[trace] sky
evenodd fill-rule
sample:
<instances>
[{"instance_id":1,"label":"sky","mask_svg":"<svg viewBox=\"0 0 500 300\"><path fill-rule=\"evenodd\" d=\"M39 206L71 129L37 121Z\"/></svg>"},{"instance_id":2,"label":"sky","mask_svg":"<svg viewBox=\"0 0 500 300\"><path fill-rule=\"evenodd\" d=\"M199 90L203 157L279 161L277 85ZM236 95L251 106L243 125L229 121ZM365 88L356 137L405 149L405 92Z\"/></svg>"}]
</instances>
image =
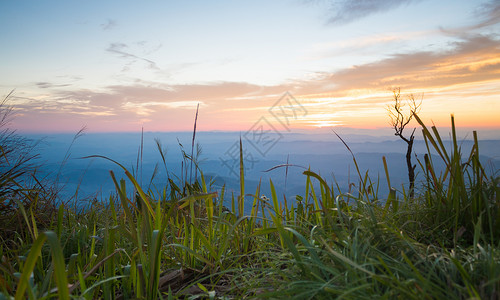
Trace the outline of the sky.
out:
<instances>
[{"instance_id":1,"label":"sky","mask_svg":"<svg viewBox=\"0 0 500 300\"><path fill-rule=\"evenodd\" d=\"M400 88L403 100L413 96L422 102L420 116L425 121L442 127L450 124L450 114L454 114L458 126L497 130L500 126L500 1L447 0L356 0L194 1L0 1L0 98L12 92L8 104L13 106L15 116L9 125L21 132L75 132L84 126L91 132L140 131L177 131L192 130L198 104L197 130L242 131L263 128L286 132L295 130L312 131L339 127L369 129L390 128L387 107L394 102L392 90Z\"/></svg>"}]
</instances>

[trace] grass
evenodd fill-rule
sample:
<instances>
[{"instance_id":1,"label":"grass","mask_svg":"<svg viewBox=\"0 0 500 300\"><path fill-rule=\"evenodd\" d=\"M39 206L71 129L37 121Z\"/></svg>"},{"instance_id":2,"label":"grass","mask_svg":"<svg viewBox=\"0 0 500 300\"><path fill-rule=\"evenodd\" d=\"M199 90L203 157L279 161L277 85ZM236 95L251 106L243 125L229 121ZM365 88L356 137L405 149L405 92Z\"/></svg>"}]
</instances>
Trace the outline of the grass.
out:
<instances>
[{"instance_id":1,"label":"grass","mask_svg":"<svg viewBox=\"0 0 500 300\"><path fill-rule=\"evenodd\" d=\"M498 299L500 295L500 239L499 220L500 206L499 177L488 177L479 160L478 138L474 132L474 146L470 153L463 154L459 146L452 116L452 146L446 148L437 128L428 129L416 115L422 128L429 154L419 163L426 177L413 198L393 190L387 198L379 198L375 191L377 183L361 172L353 154L359 178L348 191L343 191L311 170L304 171L305 192L287 206L277 197L272 180L268 183L271 191L269 198L260 195L260 186L254 191L245 190L243 160L240 154L240 195L226 195L225 190L213 190L196 163L194 148L194 133L191 155L183 150L184 170L177 179L171 176L163 159L169 178L164 187L144 187L129 170L116 162L122 169L121 174L110 172L117 193L102 201L95 201L86 210L76 211L69 206L61 205L49 223L39 223L39 212L26 206L23 200L15 202L27 229L8 240L4 238L0 244L0 298L31 299L68 298L91 299L243 299L249 298L290 299L370 299L374 298L397 299ZM445 163L445 171L438 174L432 152ZM232 200L231 208L225 208L223 199ZM2 194L2 204L14 196ZM253 206L249 214L245 216L245 204ZM157 141L162 159L166 155ZM386 175L391 189L389 171L386 166ZM44 196L35 189L30 194Z\"/></svg>"}]
</instances>

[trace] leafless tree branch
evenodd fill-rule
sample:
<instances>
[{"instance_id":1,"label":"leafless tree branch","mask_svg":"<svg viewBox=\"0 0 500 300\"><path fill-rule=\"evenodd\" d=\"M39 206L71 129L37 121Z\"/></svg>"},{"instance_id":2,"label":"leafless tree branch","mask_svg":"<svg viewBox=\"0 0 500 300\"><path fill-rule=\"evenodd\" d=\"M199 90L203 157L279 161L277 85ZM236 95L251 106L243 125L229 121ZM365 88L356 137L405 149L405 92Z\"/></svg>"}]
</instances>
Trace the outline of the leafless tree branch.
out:
<instances>
[{"instance_id":1,"label":"leafless tree branch","mask_svg":"<svg viewBox=\"0 0 500 300\"><path fill-rule=\"evenodd\" d=\"M387 108L390 119L389 123L396 133L393 133L407 143L407 148L406 159L408 171L408 175L410 184L410 197L414 197L414 186L415 176L414 172L415 168L411 161L411 156L414 139L415 127L409 137L404 136L403 131L409 124L413 118L413 116L419 112L422 104L423 94L419 100L417 100L414 94L410 94L404 103L401 97L400 88L393 89L394 103ZM404 109L406 105L410 109Z\"/></svg>"}]
</instances>

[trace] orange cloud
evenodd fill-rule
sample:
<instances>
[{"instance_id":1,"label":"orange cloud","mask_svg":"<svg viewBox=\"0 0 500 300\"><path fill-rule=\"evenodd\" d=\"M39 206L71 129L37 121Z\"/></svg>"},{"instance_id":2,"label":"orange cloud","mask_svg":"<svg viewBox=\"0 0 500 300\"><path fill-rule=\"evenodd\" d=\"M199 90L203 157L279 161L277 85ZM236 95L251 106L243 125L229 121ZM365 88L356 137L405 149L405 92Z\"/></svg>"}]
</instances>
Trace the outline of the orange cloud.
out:
<instances>
[{"instance_id":1,"label":"orange cloud","mask_svg":"<svg viewBox=\"0 0 500 300\"><path fill-rule=\"evenodd\" d=\"M453 49L443 52L422 52L395 54L386 59L330 73L322 73L312 79L290 81L280 85L266 86L237 82L218 82L202 84L176 85L157 85L109 86L98 92L87 90L60 90L50 93L50 83L43 83L44 96L30 97L21 93L14 100L19 117L15 121L16 127L22 130L76 130L86 124L90 130L103 131L137 131L142 125L148 130L191 130L196 105L200 102L199 130L246 130L262 116L270 116L268 109L288 90L307 111L307 115L293 123L291 127L304 128L314 128L324 126L387 127L386 105L392 100L391 87L400 87L403 93L424 93L424 101L421 114L426 118L445 124L449 124L449 113L455 113L462 126L500 126L497 116L500 112L499 102L500 88L500 41L489 36L477 35L466 37L455 43Z\"/></svg>"}]
</instances>

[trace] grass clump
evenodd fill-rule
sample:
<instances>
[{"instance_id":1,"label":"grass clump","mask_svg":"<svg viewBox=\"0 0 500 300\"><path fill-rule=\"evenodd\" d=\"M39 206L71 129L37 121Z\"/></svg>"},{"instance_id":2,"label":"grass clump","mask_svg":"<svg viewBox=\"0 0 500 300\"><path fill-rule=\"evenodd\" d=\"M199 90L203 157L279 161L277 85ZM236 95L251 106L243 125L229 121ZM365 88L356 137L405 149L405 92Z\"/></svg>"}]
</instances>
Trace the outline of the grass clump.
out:
<instances>
[{"instance_id":1,"label":"grass clump","mask_svg":"<svg viewBox=\"0 0 500 300\"><path fill-rule=\"evenodd\" d=\"M195 167L196 180L182 175L176 180L170 176L164 186L145 189L126 168L116 162L122 169L123 179L110 171L117 192L105 201L95 202L86 210L76 211L60 205L56 219L48 230L38 231L35 212L29 210L24 221L32 233L17 241L25 252L8 250L5 244L1 244L0 291L3 297L25 298L142 299L238 299L243 298L300 299L363 298L454 299L476 298L495 299L500 296L500 261L498 219L500 201L498 178L487 176L479 160L477 136L470 154L463 156L453 131L452 149L445 147L437 129L433 127L429 130L416 116L422 127L429 153L420 164L426 175L425 181L412 198L392 191L387 198L379 198L368 175L362 175L357 165L359 179L348 192L342 191L311 170L304 171L305 193L288 207L278 198L272 180L268 183L271 190L269 197L261 196L260 185L253 193L245 190L243 160L240 155L240 195L227 197L224 189L214 191L195 162L194 152L182 154ZM445 164L445 171L439 174L434 165L434 151ZM225 198L231 198L231 210L223 205ZM245 214L245 204L252 206L249 214ZM165 155L159 142L157 147L164 159Z\"/></svg>"},{"instance_id":2,"label":"grass clump","mask_svg":"<svg viewBox=\"0 0 500 300\"><path fill-rule=\"evenodd\" d=\"M29 235L37 235L33 224L37 224L43 228L49 228L57 213L57 207L55 203L57 196L57 190L43 177L39 176L37 172L41 165L37 151L38 142L22 137L8 127L12 117L12 107L7 103L12 92L0 102L0 240L4 242L0 245L5 249L16 248L18 239L24 239Z\"/></svg>"}]
</instances>

